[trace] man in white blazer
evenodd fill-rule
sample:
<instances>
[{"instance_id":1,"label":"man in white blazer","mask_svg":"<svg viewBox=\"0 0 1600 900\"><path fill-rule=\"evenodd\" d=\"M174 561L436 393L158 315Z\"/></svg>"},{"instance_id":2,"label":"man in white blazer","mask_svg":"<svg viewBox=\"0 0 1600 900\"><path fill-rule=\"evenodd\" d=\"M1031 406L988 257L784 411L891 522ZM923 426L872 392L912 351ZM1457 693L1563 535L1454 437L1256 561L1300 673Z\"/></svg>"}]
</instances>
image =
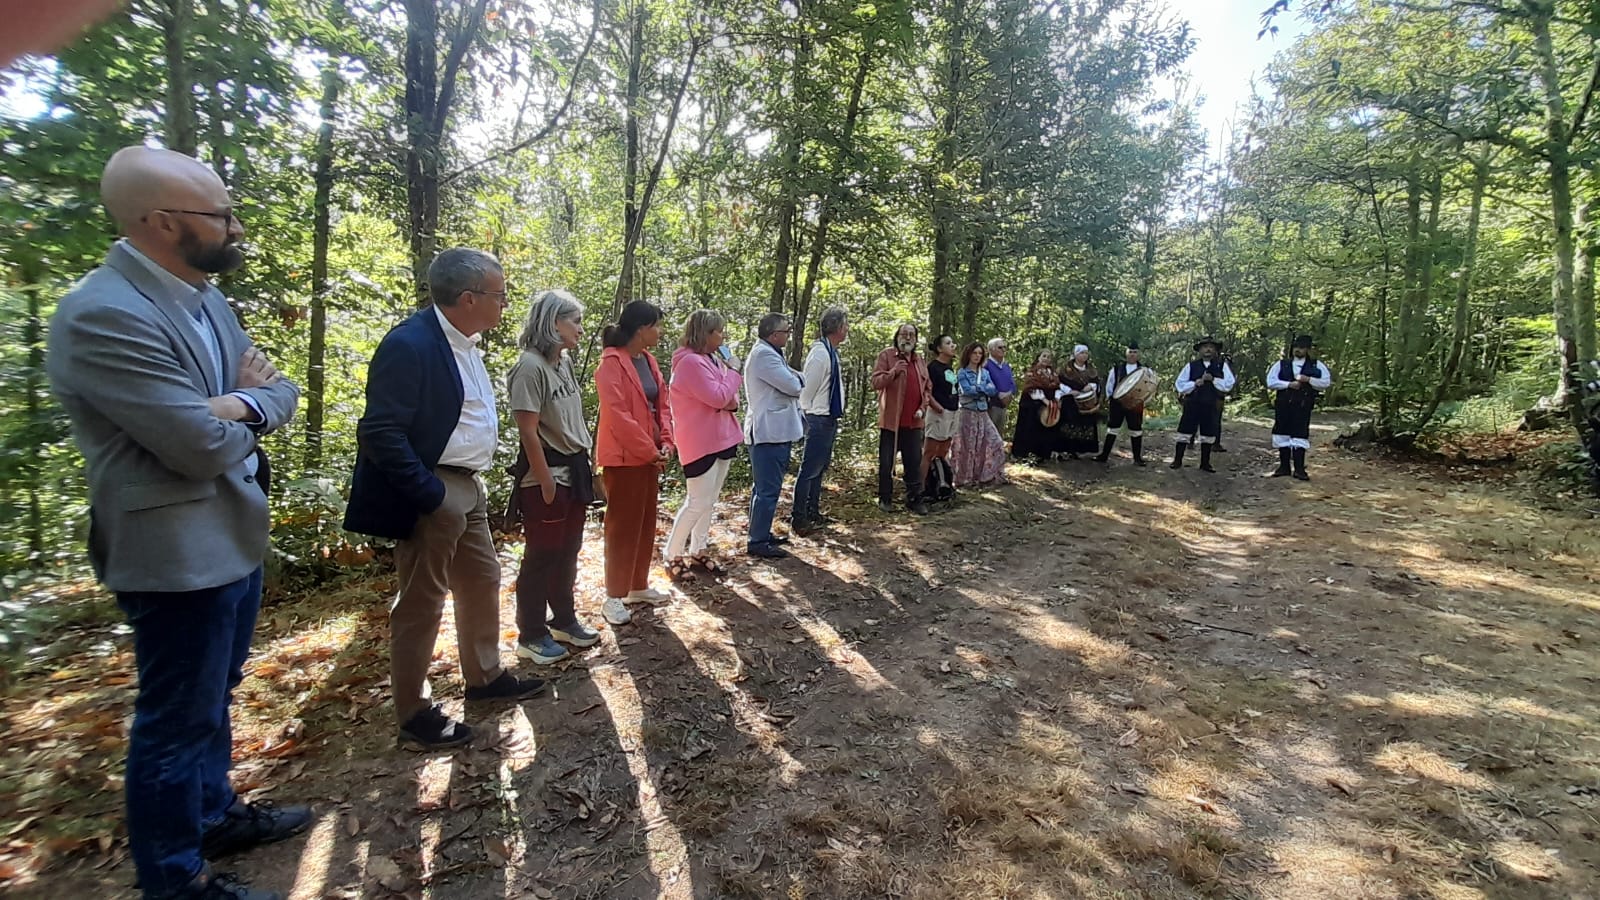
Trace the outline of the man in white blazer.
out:
<instances>
[{"instance_id":1,"label":"man in white blazer","mask_svg":"<svg viewBox=\"0 0 1600 900\"><path fill-rule=\"evenodd\" d=\"M799 400L804 385L801 376L785 362L782 352L791 335L791 321L780 313L769 313L758 324L758 340L746 360L744 378L748 407L745 425L746 440L750 447L754 485L752 494L747 547L749 555L770 559L780 559L790 555L780 545L785 539L773 535L772 525L783 480L791 463L792 444L803 436L804 423Z\"/></svg>"}]
</instances>

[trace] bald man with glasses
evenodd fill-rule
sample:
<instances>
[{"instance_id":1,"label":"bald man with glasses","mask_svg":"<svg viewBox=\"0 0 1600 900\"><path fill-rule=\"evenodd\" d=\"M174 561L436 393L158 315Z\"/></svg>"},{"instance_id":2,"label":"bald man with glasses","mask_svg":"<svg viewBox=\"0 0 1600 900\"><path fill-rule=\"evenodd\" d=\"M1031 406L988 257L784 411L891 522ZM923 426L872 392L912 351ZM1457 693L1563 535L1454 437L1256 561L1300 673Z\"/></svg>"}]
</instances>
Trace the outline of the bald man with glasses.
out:
<instances>
[{"instance_id":1,"label":"bald man with glasses","mask_svg":"<svg viewBox=\"0 0 1600 900\"><path fill-rule=\"evenodd\" d=\"M131 623L139 683L125 777L129 845L144 897L271 900L281 895L251 888L230 874L212 872L209 861L302 832L311 821L308 807L241 802L229 782L232 742L229 707L253 638L269 536L266 459L258 447L260 436L292 420L300 393L251 342L210 277L241 266L243 231L224 183L209 166L179 153L133 146L114 154L102 174L102 198L121 234L104 261L61 300L50 325L47 372L84 457L90 502L89 558Z\"/></svg>"}]
</instances>

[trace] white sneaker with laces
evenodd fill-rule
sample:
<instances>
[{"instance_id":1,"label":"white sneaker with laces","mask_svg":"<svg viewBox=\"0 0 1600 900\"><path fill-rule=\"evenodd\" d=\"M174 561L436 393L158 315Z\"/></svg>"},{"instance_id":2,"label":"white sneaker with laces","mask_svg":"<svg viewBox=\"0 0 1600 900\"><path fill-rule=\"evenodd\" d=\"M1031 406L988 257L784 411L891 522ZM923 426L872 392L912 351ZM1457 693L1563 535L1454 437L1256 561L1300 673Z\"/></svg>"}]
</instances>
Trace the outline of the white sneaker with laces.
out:
<instances>
[{"instance_id":1,"label":"white sneaker with laces","mask_svg":"<svg viewBox=\"0 0 1600 900\"><path fill-rule=\"evenodd\" d=\"M624 625L631 622L631 613L627 608L622 599L609 597L602 604L602 617L609 623L613 625Z\"/></svg>"},{"instance_id":2,"label":"white sneaker with laces","mask_svg":"<svg viewBox=\"0 0 1600 900\"><path fill-rule=\"evenodd\" d=\"M673 598L670 594L651 588L631 591L626 598L626 602L647 604L651 606L660 606L671 602Z\"/></svg>"}]
</instances>

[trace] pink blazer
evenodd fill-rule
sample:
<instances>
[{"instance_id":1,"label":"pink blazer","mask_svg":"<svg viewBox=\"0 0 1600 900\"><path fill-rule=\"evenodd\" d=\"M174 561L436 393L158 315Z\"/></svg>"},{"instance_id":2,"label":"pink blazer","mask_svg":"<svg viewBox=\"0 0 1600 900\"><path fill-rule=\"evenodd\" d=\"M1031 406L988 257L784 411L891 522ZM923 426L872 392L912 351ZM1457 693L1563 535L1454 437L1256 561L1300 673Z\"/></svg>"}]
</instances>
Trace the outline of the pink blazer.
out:
<instances>
[{"instance_id":1,"label":"pink blazer","mask_svg":"<svg viewBox=\"0 0 1600 900\"><path fill-rule=\"evenodd\" d=\"M709 355L681 347L672 356L672 417L678 432L678 450L680 461L688 463L743 443L743 436L738 418L728 407L736 405L742 383L740 373L714 360Z\"/></svg>"},{"instance_id":2,"label":"pink blazer","mask_svg":"<svg viewBox=\"0 0 1600 900\"><path fill-rule=\"evenodd\" d=\"M599 466L640 466L655 463L660 448L674 448L669 389L662 377L656 359L646 351L645 356L659 389L657 411L653 418L637 370L624 348L609 347L604 349L594 377L598 389L600 412L596 433L596 461Z\"/></svg>"}]
</instances>

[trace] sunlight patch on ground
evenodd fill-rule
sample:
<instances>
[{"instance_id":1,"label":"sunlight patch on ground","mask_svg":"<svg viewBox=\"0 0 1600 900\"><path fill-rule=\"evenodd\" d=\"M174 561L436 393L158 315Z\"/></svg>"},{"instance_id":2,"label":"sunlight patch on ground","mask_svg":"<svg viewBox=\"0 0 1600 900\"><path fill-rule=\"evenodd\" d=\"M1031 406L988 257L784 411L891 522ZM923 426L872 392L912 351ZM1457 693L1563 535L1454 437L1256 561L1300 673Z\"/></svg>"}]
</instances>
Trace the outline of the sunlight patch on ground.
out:
<instances>
[{"instance_id":1,"label":"sunlight patch on ground","mask_svg":"<svg viewBox=\"0 0 1600 900\"><path fill-rule=\"evenodd\" d=\"M639 744L624 742L623 747L628 769L637 787L638 807L645 838L649 868L660 885L677 882L681 870L687 878L687 845L683 836L664 808L660 796L661 788L651 771L647 755ZM641 721L643 716L643 701L633 677L623 666L610 666L611 677L604 682L596 681L596 686L611 716L621 731L624 723ZM695 891L691 883L686 888L691 895Z\"/></svg>"},{"instance_id":2,"label":"sunlight patch on ground","mask_svg":"<svg viewBox=\"0 0 1600 900\"><path fill-rule=\"evenodd\" d=\"M306 842L306 850L301 854L299 866L289 895L295 898L321 898L328 884L333 853L337 846L337 831L341 816L323 813L317 820Z\"/></svg>"},{"instance_id":3,"label":"sunlight patch on ground","mask_svg":"<svg viewBox=\"0 0 1600 900\"><path fill-rule=\"evenodd\" d=\"M1414 742L1389 743L1372 756L1371 761L1375 767L1395 775L1414 775L1449 787L1467 790L1484 791L1492 789L1495 783L1477 772L1468 772L1464 764L1450 761L1437 752Z\"/></svg>"}]
</instances>

